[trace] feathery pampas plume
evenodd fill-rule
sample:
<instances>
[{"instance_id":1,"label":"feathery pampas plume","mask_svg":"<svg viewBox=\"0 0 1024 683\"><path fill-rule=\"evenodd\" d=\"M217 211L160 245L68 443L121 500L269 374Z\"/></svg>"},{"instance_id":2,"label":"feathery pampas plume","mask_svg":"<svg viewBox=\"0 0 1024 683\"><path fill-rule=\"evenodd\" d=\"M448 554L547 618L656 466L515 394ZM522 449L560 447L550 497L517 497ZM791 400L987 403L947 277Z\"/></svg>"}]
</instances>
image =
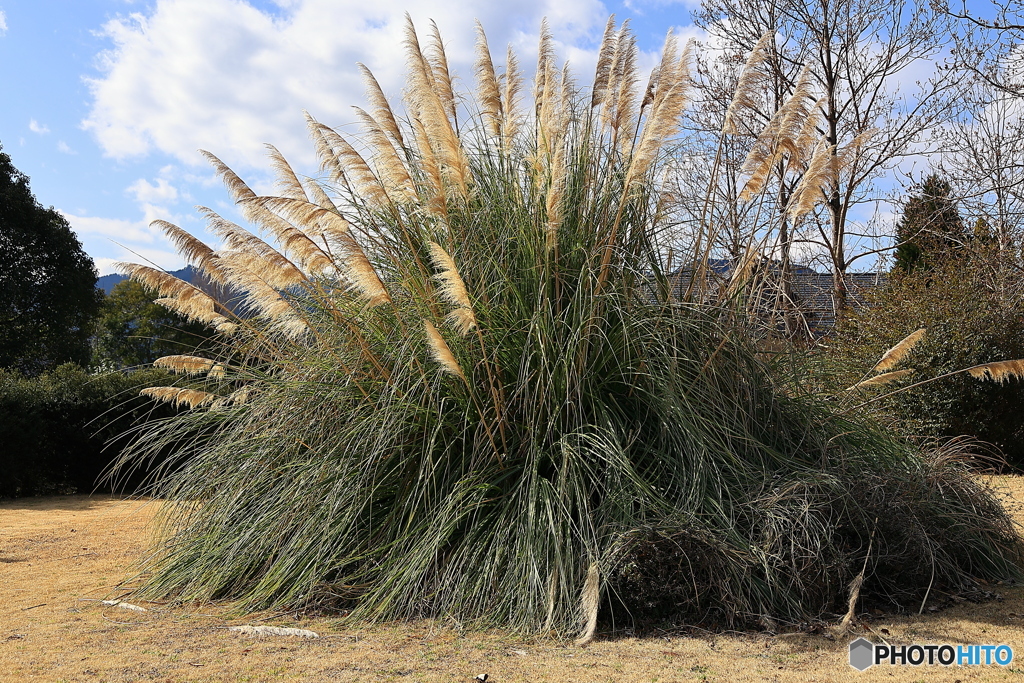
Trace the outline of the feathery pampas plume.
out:
<instances>
[{"instance_id":1,"label":"feathery pampas plume","mask_svg":"<svg viewBox=\"0 0 1024 683\"><path fill-rule=\"evenodd\" d=\"M222 396L213 401L210 405L210 410L220 410L232 406L243 406L247 404L254 390L249 386L243 386L227 396Z\"/></svg>"},{"instance_id":2,"label":"feathery pampas plume","mask_svg":"<svg viewBox=\"0 0 1024 683\"><path fill-rule=\"evenodd\" d=\"M161 357L155 360L153 366L168 369L178 374L185 374L194 376L210 372L216 368L220 367L222 372L224 368L215 361L207 358L184 355L173 355Z\"/></svg>"},{"instance_id":3,"label":"feathery pampas plume","mask_svg":"<svg viewBox=\"0 0 1024 683\"><path fill-rule=\"evenodd\" d=\"M477 38L476 45L477 57L475 67L478 99L484 118L487 129L491 135L497 138L501 135L503 118L503 111L500 85L493 64L485 33L481 24L477 20L476 25Z\"/></svg>"},{"instance_id":4,"label":"feathery pampas plume","mask_svg":"<svg viewBox=\"0 0 1024 683\"><path fill-rule=\"evenodd\" d=\"M265 146L273 168L277 173L276 187L282 196L297 199L308 200L305 188L284 156L274 145L266 143Z\"/></svg>"},{"instance_id":5,"label":"feathery pampas plume","mask_svg":"<svg viewBox=\"0 0 1024 683\"><path fill-rule=\"evenodd\" d=\"M224 275L220 270L214 250L181 228L164 220L153 220L149 226L160 229L171 242L179 254L189 263L197 268L215 282L224 284Z\"/></svg>"},{"instance_id":6,"label":"feathery pampas plume","mask_svg":"<svg viewBox=\"0 0 1024 683\"><path fill-rule=\"evenodd\" d=\"M213 403L217 396L211 393L197 390L173 387L149 387L141 390L139 394L178 406L187 406L192 409Z\"/></svg>"},{"instance_id":7,"label":"feathery pampas plume","mask_svg":"<svg viewBox=\"0 0 1024 683\"><path fill-rule=\"evenodd\" d=\"M411 115L419 121L427 135L420 143L421 148L428 145L437 159L441 176L446 182L445 188L457 199L464 200L468 195L468 184L471 176L468 161L454 126L454 104L446 104L450 85L438 84L438 72L422 50L411 17L406 13L405 44L409 69L407 97ZM437 41L440 37L435 37L434 53L435 59L443 61L443 47L438 51Z\"/></svg>"},{"instance_id":8,"label":"feathery pampas plume","mask_svg":"<svg viewBox=\"0 0 1024 683\"><path fill-rule=\"evenodd\" d=\"M333 129L318 122L307 113L307 125L314 140L318 155L321 160L321 170L331 170L333 182L352 182L356 191L372 206L379 207L387 206L391 200L384 185L363 157L339 134Z\"/></svg>"},{"instance_id":9,"label":"feathery pampas plume","mask_svg":"<svg viewBox=\"0 0 1024 683\"><path fill-rule=\"evenodd\" d=\"M833 158L835 147L822 139L818 144L804 174L790 198L787 214L790 220L795 223L801 217L812 210L825 196L826 189L835 178Z\"/></svg>"},{"instance_id":10,"label":"feathery pampas plume","mask_svg":"<svg viewBox=\"0 0 1024 683\"><path fill-rule=\"evenodd\" d=\"M377 80L370 70L364 65L359 62L358 66L366 84L366 92L374 119L378 121L384 130L401 149L405 146L405 141L391 107Z\"/></svg>"},{"instance_id":11,"label":"feathery pampas plume","mask_svg":"<svg viewBox=\"0 0 1024 683\"><path fill-rule=\"evenodd\" d=\"M218 253L218 262L225 280L231 283L233 271L228 261L236 254L243 253L252 257L249 267L259 277L272 287L283 288L304 283L308 280L304 272L286 257L260 238L238 225L225 219L207 207L196 207L207 220L208 229L223 240L224 246Z\"/></svg>"},{"instance_id":12,"label":"feathery pampas plume","mask_svg":"<svg viewBox=\"0 0 1024 683\"><path fill-rule=\"evenodd\" d=\"M541 20L537 65L535 75L533 92L536 110L538 114L546 96L547 83L549 76L554 70L555 54L552 37L546 16Z\"/></svg>"},{"instance_id":13,"label":"feathery pampas plume","mask_svg":"<svg viewBox=\"0 0 1024 683\"><path fill-rule=\"evenodd\" d=\"M926 329L922 328L913 332L894 346L886 351L879 360L874 367L874 371L881 372L888 370L896 365L908 355L912 350L926 335Z\"/></svg>"},{"instance_id":14,"label":"feathery pampas plume","mask_svg":"<svg viewBox=\"0 0 1024 683\"><path fill-rule=\"evenodd\" d=\"M434 277L442 283L439 293L443 299L454 306L455 310L446 318L461 335L465 336L476 324L475 314L464 283L452 258L437 242L430 242L429 246L432 260L435 267L440 272Z\"/></svg>"},{"instance_id":15,"label":"feathery pampas plume","mask_svg":"<svg viewBox=\"0 0 1024 683\"><path fill-rule=\"evenodd\" d=\"M741 73L734 96L727 110L722 129L723 134L736 134L740 132L737 121L746 110L752 109L757 106L757 96L761 90L760 86L766 77L761 69L768 57L768 47L775 37L773 33L769 32L763 35L755 45L747 59Z\"/></svg>"},{"instance_id":16,"label":"feathery pampas plume","mask_svg":"<svg viewBox=\"0 0 1024 683\"><path fill-rule=\"evenodd\" d=\"M878 386L886 384L900 378L914 373L914 369L906 369L895 371L877 375L873 377L863 380L845 389L848 391L874 386Z\"/></svg>"},{"instance_id":17,"label":"feathery pampas plume","mask_svg":"<svg viewBox=\"0 0 1024 683\"><path fill-rule=\"evenodd\" d=\"M503 152L508 153L513 142L519 132L521 112L519 106L519 100L523 87L523 79L518 66L518 60L510 45L506 53L506 66L504 76L504 85L503 104L504 108L503 129Z\"/></svg>"},{"instance_id":18,"label":"feathery pampas plume","mask_svg":"<svg viewBox=\"0 0 1024 683\"><path fill-rule=\"evenodd\" d=\"M435 21L430 20L430 41L428 57L433 72L436 85L436 91L447 116L454 123L457 131L457 110L448 62L441 35Z\"/></svg>"},{"instance_id":19,"label":"feathery pampas plume","mask_svg":"<svg viewBox=\"0 0 1024 683\"><path fill-rule=\"evenodd\" d=\"M806 66L801 70L792 94L770 119L768 124L755 141L741 168L741 174L750 176L738 198L745 201L750 199L761 192L773 167L785 156L789 157L789 166L800 161L804 150L798 145L798 139L808 120L816 110L808 106L810 95L810 68Z\"/></svg>"},{"instance_id":20,"label":"feathery pampas plume","mask_svg":"<svg viewBox=\"0 0 1024 683\"><path fill-rule=\"evenodd\" d=\"M377 120L364 110L358 107L353 107L362 122L366 138L374 152L373 159L377 175L392 201L406 203L415 201L417 197L411 176L399 152L394 146L384 129Z\"/></svg>"},{"instance_id":21,"label":"feathery pampas plume","mask_svg":"<svg viewBox=\"0 0 1024 683\"><path fill-rule=\"evenodd\" d=\"M201 150L202 155L214 166L215 172L219 175L246 219L272 234L282 247L284 255L293 254L300 265L312 273L320 272L329 266L330 259L309 237L285 220L265 208L258 200L257 196L239 176L213 154ZM284 180L285 184L292 186L292 192L306 198L301 185L285 159L278 153L278 171L286 177L290 175L299 188L295 188L292 180ZM273 151L270 156L274 159Z\"/></svg>"},{"instance_id":22,"label":"feathery pampas plume","mask_svg":"<svg viewBox=\"0 0 1024 683\"><path fill-rule=\"evenodd\" d=\"M622 23L615 41L615 49L612 60L602 115L602 121L612 134L612 142L620 141L620 145L632 144L632 139L628 133L631 129L635 112L636 86L638 79L636 40L629 28L629 20Z\"/></svg>"},{"instance_id":23,"label":"feathery pampas plume","mask_svg":"<svg viewBox=\"0 0 1024 683\"><path fill-rule=\"evenodd\" d=\"M669 138L678 132L682 114L687 104L690 81L690 65L692 57L693 43L689 41L682 51L678 53L677 40L671 32L667 35L663 49L662 60L658 68L658 78L651 105L651 109L644 126L629 169L630 182L639 182L654 163L659 152Z\"/></svg>"},{"instance_id":24,"label":"feathery pampas plume","mask_svg":"<svg viewBox=\"0 0 1024 683\"><path fill-rule=\"evenodd\" d=\"M967 369L968 373L973 377L977 379L993 381L997 382L1001 384L1012 378L1016 379L1020 379L1024 378L1024 359L1013 360L989 363L976 366Z\"/></svg>"},{"instance_id":25,"label":"feathery pampas plume","mask_svg":"<svg viewBox=\"0 0 1024 683\"><path fill-rule=\"evenodd\" d=\"M126 263L114 263L115 269L119 272L158 292L162 296L154 302L179 313L188 319L205 324L221 332L230 333L235 331L236 325L230 322L227 317L216 311L217 303L212 297L193 285L162 271L138 264Z\"/></svg>"},{"instance_id":26,"label":"feathery pampas plume","mask_svg":"<svg viewBox=\"0 0 1024 683\"><path fill-rule=\"evenodd\" d=\"M465 381L466 379L464 372L452 353L449 347L433 323L428 320L424 320L424 325L427 336L432 358L437 362L449 373L459 377Z\"/></svg>"}]
</instances>

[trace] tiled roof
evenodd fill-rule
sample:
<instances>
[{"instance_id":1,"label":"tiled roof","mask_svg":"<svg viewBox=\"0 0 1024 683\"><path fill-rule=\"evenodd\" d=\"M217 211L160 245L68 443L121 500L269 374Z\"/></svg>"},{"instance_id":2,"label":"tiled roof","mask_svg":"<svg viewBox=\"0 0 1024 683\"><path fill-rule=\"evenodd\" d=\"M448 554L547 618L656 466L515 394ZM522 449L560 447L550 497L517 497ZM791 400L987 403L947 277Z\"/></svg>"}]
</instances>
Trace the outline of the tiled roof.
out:
<instances>
[{"instance_id":1,"label":"tiled roof","mask_svg":"<svg viewBox=\"0 0 1024 683\"><path fill-rule=\"evenodd\" d=\"M790 314L799 317L799 326L806 329L811 335L819 336L828 332L835 325L835 304L833 275L829 273L819 273L805 266L794 265L791 286L792 298ZM767 262L759 268L763 283L759 301L755 304L764 317L777 317L784 301L780 278L780 269L776 263ZM886 278L885 273L847 273L844 278L847 288L849 306L855 308L865 304L865 292L884 283ZM708 299L717 299L729 280L731 269L727 261L714 261L706 272ZM681 269L671 276L673 295L680 299L684 297L693 277L692 269Z\"/></svg>"}]
</instances>

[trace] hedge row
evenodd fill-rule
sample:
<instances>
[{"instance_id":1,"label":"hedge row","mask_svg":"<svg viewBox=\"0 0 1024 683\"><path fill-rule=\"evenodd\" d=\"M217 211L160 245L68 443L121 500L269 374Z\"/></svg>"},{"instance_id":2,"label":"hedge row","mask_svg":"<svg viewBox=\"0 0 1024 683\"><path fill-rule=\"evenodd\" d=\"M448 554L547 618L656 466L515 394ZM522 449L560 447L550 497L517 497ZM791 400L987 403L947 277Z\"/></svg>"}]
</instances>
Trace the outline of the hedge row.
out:
<instances>
[{"instance_id":1,"label":"hedge row","mask_svg":"<svg viewBox=\"0 0 1024 683\"><path fill-rule=\"evenodd\" d=\"M139 396L139 388L171 384L175 379L163 370L151 369L91 374L74 364L65 364L32 379L14 371L0 369L0 497L11 497L119 490L134 490L145 475L144 468L114 483L103 477L107 468L131 438L130 430L142 421L170 415L174 409Z\"/></svg>"}]
</instances>

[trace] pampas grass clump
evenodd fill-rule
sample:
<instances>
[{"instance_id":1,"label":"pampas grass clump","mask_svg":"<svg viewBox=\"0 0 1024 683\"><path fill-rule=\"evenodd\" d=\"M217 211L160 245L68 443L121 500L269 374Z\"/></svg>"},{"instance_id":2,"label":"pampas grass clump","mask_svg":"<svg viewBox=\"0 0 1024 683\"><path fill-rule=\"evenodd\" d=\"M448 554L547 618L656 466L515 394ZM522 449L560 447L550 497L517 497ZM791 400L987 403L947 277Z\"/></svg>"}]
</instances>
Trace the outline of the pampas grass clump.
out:
<instances>
[{"instance_id":1,"label":"pampas grass clump","mask_svg":"<svg viewBox=\"0 0 1024 683\"><path fill-rule=\"evenodd\" d=\"M689 56L669 35L656 76L640 91L633 37L609 21L595 83L586 94L556 62L549 33L543 28L531 102L513 54L498 68L479 32L477 101L454 92L439 35L423 46L410 23L406 34L409 76L403 110L394 110L368 71L369 109L358 112L367 134L355 141L308 117L324 177L302 178L272 149L281 194L261 197L211 154L211 160L259 235L205 210L224 247L206 249L165 228L207 277L243 294L231 309L135 265L124 270L160 289L164 303L220 330L224 352L209 359L175 357L157 363L189 375L187 392L149 391L156 398L192 406L173 419L149 426L124 462L125 468L185 432L199 435L180 454L183 465L156 478L151 491L170 500L143 593L187 600L232 598L244 607L315 606L351 609L355 618L386 619L428 616L590 638L602 617L643 619L648 614L718 625L802 620L845 609L848 584L861 568L874 535L863 595L915 597L930 584L953 587L1017 572L1018 538L1001 508L950 459L933 461L864 420L838 414L824 401L794 392L783 368L766 364L731 317L706 306L672 300L664 264L671 214L655 180L663 170L687 95Z\"/></svg>"}]
</instances>

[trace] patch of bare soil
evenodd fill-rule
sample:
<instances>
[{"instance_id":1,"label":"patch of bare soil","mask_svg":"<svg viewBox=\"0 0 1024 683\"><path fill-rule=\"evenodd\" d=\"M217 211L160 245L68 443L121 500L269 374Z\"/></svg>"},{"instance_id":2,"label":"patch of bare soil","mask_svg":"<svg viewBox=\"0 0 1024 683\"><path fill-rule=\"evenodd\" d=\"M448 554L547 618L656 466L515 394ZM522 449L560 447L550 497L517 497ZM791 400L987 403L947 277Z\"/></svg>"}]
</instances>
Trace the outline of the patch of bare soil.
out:
<instances>
[{"instance_id":1,"label":"patch of bare soil","mask_svg":"<svg viewBox=\"0 0 1024 683\"><path fill-rule=\"evenodd\" d=\"M521 639L497 632L463 632L451 623L425 622L375 627L347 623L343 618L298 619L292 615L261 614L233 617L224 605L204 605L189 609L140 602L141 612L101 602L122 598L116 587L147 546L149 524L160 503L81 496L10 501L0 504L0 681L108 681L471 681L486 672L489 682L680 681L1024 681L1024 588L1002 585L987 586L997 598L978 604L937 595L923 615L866 614L860 617L856 634L833 639L824 635L708 634L602 638L584 647L549 639ZM1015 650L1015 660L1009 667L875 667L859 674L848 665L848 643L859 634L890 643L1010 644ZM1024 477L992 477L989 482L1003 490L1008 508L1024 523ZM262 636L230 631L228 625L269 625L313 630L323 637Z\"/></svg>"}]
</instances>

